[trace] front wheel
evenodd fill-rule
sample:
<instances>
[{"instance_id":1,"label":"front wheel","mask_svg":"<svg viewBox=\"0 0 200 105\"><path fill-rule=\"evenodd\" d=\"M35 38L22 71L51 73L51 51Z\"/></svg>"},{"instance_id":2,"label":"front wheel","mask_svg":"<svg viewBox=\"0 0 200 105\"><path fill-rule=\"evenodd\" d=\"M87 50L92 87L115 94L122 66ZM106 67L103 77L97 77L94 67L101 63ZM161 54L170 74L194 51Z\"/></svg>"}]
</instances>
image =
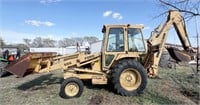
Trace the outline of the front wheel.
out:
<instances>
[{"instance_id":1,"label":"front wheel","mask_svg":"<svg viewBox=\"0 0 200 105\"><path fill-rule=\"evenodd\" d=\"M82 94L84 86L82 81L78 78L74 77L70 77L70 78L65 79L61 85L60 92L60 96L63 98L68 99L66 98L80 97L81 93Z\"/></svg>"},{"instance_id":2,"label":"front wheel","mask_svg":"<svg viewBox=\"0 0 200 105\"><path fill-rule=\"evenodd\" d=\"M111 81L114 87L114 91L115 89L117 93L122 95L125 96L131 96L136 95L142 92L146 88L147 82L147 75L146 71L142 65L136 61L135 61L131 59L126 59L119 61L114 67L111 72Z\"/></svg>"}]
</instances>

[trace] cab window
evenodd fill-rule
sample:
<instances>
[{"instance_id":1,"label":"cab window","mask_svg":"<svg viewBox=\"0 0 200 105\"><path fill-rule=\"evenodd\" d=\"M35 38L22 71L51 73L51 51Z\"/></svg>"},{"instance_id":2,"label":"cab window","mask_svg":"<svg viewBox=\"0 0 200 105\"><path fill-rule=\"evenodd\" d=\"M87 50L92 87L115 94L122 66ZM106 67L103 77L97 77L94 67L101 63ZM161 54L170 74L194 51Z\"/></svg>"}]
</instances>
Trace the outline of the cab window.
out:
<instances>
[{"instance_id":1,"label":"cab window","mask_svg":"<svg viewBox=\"0 0 200 105\"><path fill-rule=\"evenodd\" d=\"M108 40L107 51L110 52L119 52L124 51L124 32L123 28L110 28L109 33Z\"/></svg>"},{"instance_id":2,"label":"cab window","mask_svg":"<svg viewBox=\"0 0 200 105\"><path fill-rule=\"evenodd\" d=\"M135 28L129 28L128 31L128 47L129 51L136 52L144 52L145 50L145 48L142 36L141 29Z\"/></svg>"}]
</instances>

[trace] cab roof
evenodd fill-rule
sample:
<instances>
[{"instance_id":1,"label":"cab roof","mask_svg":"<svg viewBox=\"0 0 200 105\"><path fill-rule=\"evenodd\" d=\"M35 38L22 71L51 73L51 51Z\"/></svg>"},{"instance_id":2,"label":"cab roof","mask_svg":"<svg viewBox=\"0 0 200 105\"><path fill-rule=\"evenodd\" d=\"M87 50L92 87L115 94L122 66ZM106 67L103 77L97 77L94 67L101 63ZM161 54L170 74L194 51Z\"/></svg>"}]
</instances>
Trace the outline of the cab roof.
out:
<instances>
[{"instance_id":1,"label":"cab roof","mask_svg":"<svg viewBox=\"0 0 200 105\"><path fill-rule=\"evenodd\" d=\"M104 26L103 24L102 32L105 32L106 29L110 27L125 27L136 28L140 28L140 29L144 28L144 25L142 24L105 24Z\"/></svg>"}]
</instances>

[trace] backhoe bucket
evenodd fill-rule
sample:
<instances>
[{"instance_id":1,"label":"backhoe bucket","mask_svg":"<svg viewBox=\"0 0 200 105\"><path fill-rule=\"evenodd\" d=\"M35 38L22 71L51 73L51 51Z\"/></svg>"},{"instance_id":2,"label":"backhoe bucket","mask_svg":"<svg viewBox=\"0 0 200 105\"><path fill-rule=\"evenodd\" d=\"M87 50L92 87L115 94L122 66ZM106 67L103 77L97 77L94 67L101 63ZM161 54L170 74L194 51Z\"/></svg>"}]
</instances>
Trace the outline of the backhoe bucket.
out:
<instances>
[{"instance_id":1,"label":"backhoe bucket","mask_svg":"<svg viewBox=\"0 0 200 105\"><path fill-rule=\"evenodd\" d=\"M193 54L189 54L191 53L184 51L186 50L179 50L178 48L172 47L168 47L165 49L167 49L171 57L175 60L179 62L188 62L192 60L193 60L192 55Z\"/></svg>"},{"instance_id":2,"label":"backhoe bucket","mask_svg":"<svg viewBox=\"0 0 200 105\"><path fill-rule=\"evenodd\" d=\"M20 58L20 59L12 63L7 66L6 65L6 70L11 73L16 75L20 77L22 77L29 73L35 72L37 71L35 71L39 64L40 66L40 63L39 62L50 59L56 55L56 53L42 52L38 52L36 53L28 53Z\"/></svg>"}]
</instances>

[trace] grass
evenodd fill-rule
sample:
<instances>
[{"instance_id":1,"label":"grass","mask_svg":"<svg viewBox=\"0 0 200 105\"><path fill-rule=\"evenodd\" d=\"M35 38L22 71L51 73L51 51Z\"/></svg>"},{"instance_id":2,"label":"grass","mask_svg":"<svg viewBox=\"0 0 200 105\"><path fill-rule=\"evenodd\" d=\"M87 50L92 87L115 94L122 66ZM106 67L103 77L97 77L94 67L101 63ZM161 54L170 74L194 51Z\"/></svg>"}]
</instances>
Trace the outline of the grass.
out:
<instances>
[{"instance_id":1,"label":"grass","mask_svg":"<svg viewBox=\"0 0 200 105\"><path fill-rule=\"evenodd\" d=\"M86 84L83 94L79 98L69 99L64 99L59 96L60 85L63 80L61 71L57 71L49 73L39 74L35 74L29 75L23 78L17 78L13 75L8 77L2 78L0 80L0 104L3 105L62 105L119 105L137 105L141 104L148 105L173 104L184 104L195 105L199 104L200 85L199 84L200 76L192 76L192 68L185 66L180 66L176 69L167 69L159 68L159 78L155 79L148 79L148 83L147 87L144 92L144 93L137 96L129 97L125 97L114 93L110 87L106 85L102 86Z\"/></svg>"}]
</instances>

